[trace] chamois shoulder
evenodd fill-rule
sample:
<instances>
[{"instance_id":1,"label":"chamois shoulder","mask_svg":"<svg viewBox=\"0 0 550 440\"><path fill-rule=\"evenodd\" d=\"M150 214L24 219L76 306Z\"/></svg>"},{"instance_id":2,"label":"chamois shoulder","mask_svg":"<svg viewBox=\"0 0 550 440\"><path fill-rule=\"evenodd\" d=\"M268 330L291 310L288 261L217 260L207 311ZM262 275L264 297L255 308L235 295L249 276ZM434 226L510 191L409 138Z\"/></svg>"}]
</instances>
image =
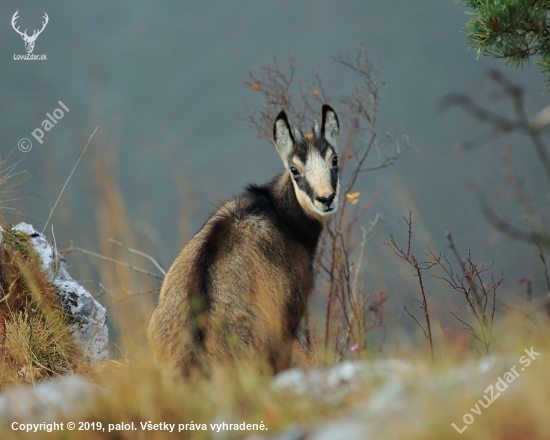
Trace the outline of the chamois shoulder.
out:
<instances>
[{"instance_id":1,"label":"chamois shoulder","mask_svg":"<svg viewBox=\"0 0 550 440\"><path fill-rule=\"evenodd\" d=\"M257 220L261 217L269 217L276 215L276 211L269 187L266 185L248 184L244 192L223 204L214 217L219 221L240 222L253 219Z\"/></svg>"}]
</instances>

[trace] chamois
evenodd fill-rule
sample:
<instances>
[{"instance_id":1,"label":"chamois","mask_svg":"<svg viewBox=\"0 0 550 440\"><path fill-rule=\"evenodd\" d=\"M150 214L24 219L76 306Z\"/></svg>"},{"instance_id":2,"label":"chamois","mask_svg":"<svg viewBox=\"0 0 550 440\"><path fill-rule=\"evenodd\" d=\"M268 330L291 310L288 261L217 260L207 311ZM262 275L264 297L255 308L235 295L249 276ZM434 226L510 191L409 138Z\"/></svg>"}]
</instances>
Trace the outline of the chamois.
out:
<instances>
[{"instance_id":1,"label":"chamois","mask_svg":"<svg viewBox=\"0 0 550 440\"><path fill-rule=\"evenodd\" d=\"M158 305L151 318L148 329L149 339L161 367L178 377L186 377L196 370L206 374L213 369L246 356L269 363L274 373L291 367L291 351L314 283L313 264L319 239L327 220L337 210L339 187L337 145L339 126L337 115L329 105L323 105L321 127L316 123L311 133L303 134L296 128L293 136L285 111L281 111L274 122L273 131L275 146L286 168L264 185L248 184L243 193L224 203L218 211L210 217L177 257L163 282Z\"/></svg>"}]
</instances>

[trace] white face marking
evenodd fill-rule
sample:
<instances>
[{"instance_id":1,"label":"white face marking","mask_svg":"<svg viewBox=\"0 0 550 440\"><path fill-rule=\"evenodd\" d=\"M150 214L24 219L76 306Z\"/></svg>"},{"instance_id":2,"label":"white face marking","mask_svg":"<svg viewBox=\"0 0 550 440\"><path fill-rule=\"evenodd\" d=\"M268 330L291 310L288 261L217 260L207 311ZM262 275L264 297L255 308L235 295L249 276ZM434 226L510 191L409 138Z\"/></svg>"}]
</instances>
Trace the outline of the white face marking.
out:
<instances>
[{"instance_id":1,"label":"white face marking","mask_svg":"<svg viewBox=\"0 0 550 440\"><path fill-rule=\"evenodd\" d=\"M336 193L330 211L325 211L325 205L315 199L318 197L330 197L333 193L331 182L331 171L332 165L327 162L316 149L310 149L305 166L297 157L292 158L294 163L301 173L301 177L305 179L313 190L315 200L312 201L310 197L300 188L294 179L292 179L297 197L304 210L309 214L323 221L336 212L338 206L339 182L337 182ZM326 151L327 159L332 158L332 152L330 149Z\"/></svg>"},{"instance_id":2,"label":"white face marking","mask_svg":"<svg viewBox=\"0 0 550 440\"><path fill-rule=\"evenodd\" d=\"M310 150L304 172L306 179L315 192L316 196L323 197L327 197L331 195L333 191L331 185L331 170L327 163L316 150Z\"/></svg>"}]
</instances>

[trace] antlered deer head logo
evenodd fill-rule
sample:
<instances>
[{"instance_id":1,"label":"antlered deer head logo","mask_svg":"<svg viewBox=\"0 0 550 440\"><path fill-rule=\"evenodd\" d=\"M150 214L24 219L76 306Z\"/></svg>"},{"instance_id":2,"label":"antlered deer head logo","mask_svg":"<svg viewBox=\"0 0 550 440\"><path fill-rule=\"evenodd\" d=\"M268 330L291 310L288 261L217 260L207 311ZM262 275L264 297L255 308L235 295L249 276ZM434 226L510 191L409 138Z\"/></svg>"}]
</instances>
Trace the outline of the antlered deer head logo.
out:
<instances>
[{"instance_id":1,"label":"antlered deer head logo","mask_svg":"<svg viewBox=\"0 0 550 440\"><path fill-rule=\"evenodd\" d=\"M30 54L33 52L35 41L40 34L44 30L49 20L48 14L44 13L44 17L45 21L43 23L42 29L38 30L34 30L33 34L30 36L27 35L26 28L24 32L19 31L19 25L16 29L16 21L19 17L18 14L18 11L13 15L11 23L13 28L16 32L20 34L25 43L25 48L28 54Z\"/></svg>"}]
</instances>

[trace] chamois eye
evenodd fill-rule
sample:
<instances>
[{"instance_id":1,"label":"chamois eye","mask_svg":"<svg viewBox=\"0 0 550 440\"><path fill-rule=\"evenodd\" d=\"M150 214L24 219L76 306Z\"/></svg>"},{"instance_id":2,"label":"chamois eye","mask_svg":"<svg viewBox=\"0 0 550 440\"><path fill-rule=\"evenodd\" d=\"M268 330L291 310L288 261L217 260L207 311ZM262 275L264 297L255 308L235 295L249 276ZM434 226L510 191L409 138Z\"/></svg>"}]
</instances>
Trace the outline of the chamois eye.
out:
<instances>
[{"instance_id":1,"label":"chamois eye","mask_svg":"<svg viewBox=\"0 0 550 440\"><path fill-rule=\"evenodd\" d=\"M332 165L333 167L337 167L338 165L338 158L336 155L332 157Z\"/></svg>"},{"instance_id":2,"label":"chamois eye","mask_svg":"<svg viewBox=\"0 0 550 440\"><path fill-rule=\"evenodd\" d=\"M290 170L294 176L295 176L299 175L299 173L296 167L292 166L290 166Z\"/></svg>"}]
</instances>

